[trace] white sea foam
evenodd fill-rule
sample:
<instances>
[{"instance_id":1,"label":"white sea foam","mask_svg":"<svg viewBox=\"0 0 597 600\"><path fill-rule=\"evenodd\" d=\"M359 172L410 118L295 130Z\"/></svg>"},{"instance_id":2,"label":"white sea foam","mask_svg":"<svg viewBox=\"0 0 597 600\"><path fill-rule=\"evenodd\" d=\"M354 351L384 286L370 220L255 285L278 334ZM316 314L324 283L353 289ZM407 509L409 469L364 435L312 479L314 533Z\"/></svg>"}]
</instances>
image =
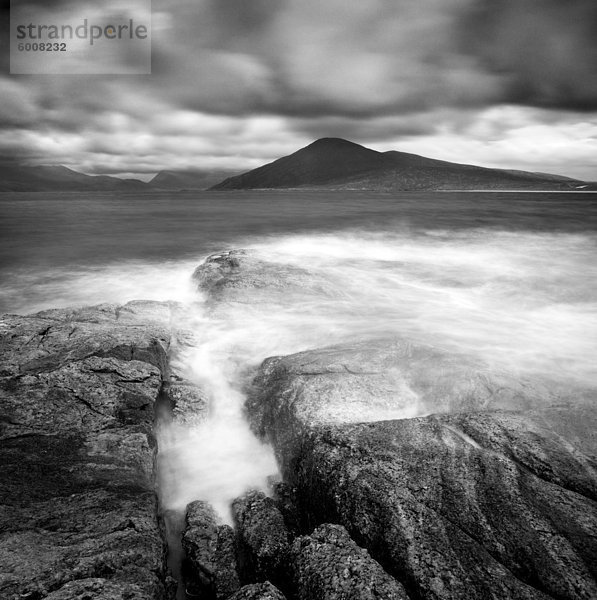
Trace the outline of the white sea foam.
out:
<instances>
[{"instance_id":1,"label":"white sea foam","mask_svg":"<svg viewBox=\"0 0 597 600\"><path fill-rule=\"evenodd\" d=\"M248 347L245 331L229 322L209 317L204 305L200 303L196 305L192 322L185 324L196 329L197 345L186 352L183 358L189 377L199 384L210 400L209 419L196 426L175 423L163 424L158 431L160 451L161 501L165 508L177 511L183 510L187 503L199 498L210 502L225 521L230 521L229 507L232 500L251 488L267 490L268 477L277 474L277 468L271 447L259 441L250 430L243 411L245 398L240 388L242 384L242 367L249 362L241 346Z\"/></svg>"},{"instance_id":2,"label":"white sea foam","mask_svg":"<svg viewBox=\"0 0 597 600\"><path fill-rule=\"evenodd\" d=\"M594 359L597 347L597 238L587 235L473 230L461 232L435 232L423 235L386 235L344 234L283 237L256 244L255 248L273 260L305 266L336 282L347 294L343 301L325 307L333 316L327 329L318 324L323 340L338 335L391 333L480 356L495 366L521 372L543 372L597 386L597 369ZM326 311L315 307L317 319Z\"/></svg>"},{"instance_id":3,"label":"white sea foam","mask_svg":"<svg viewBox=\"0 0 597 600\"><path fill-rule=\"evenodd\" d=\"M21 314L27 314L47 309L108 303L122 304L137 299L163 301L172 300L189 303L197 298L189 275L200 261L196 260L148 262L142 261L125 261L105 265L45 270L19 270L7 275L0 291L0 305L8 307L7 310Z\"/></svg>"}]
</instances>

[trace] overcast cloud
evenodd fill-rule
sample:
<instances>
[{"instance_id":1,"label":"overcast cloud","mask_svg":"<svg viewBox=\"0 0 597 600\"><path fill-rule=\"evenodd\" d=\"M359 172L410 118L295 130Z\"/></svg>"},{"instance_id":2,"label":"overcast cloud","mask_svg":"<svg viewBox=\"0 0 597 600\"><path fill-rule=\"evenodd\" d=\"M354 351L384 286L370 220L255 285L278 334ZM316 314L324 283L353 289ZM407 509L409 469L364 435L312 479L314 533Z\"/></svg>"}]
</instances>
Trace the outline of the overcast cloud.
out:
<instances>
[{"instance_id":1,"label":"overcast cloud","mask_svg":"<svg viewBox=\"0 0 597 600\"><path fill-rule=\"evenodd\" d=\"M597 181L597 3L593 0L369 0L351 3L345 0L153 0L153 75L123 76L10 76L6 32L9 11L3 3L2 72L0 79L0 156L32 164L61 164L90 173L154 173L163 168L250 168L293 151L321 136L340 136L381 150L398 149L449 160L495 166L555 172Z\"/></svg>"}]
</instances>

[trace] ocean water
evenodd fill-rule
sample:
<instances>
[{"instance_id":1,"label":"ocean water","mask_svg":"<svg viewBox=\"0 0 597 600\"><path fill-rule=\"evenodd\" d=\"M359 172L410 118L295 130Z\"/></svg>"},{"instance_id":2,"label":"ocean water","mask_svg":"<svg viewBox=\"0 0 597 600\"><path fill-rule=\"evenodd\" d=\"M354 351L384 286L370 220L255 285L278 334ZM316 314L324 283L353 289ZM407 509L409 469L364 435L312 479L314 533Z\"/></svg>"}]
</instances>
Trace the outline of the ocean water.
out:
<instances>
[{"instance_id":1,"label":"ocean water","mask_svg":"<svg viewBox=\"0 0 597 600\"><path fill-rule=\"evenodd\" d=\"M527 193L419 193L403 194L264 192L187 193L140 195L84 194L0 194L1 233L0 250L0 311L26 313L50 307L143 299L176 300L188 306L186 327L194 331L197 342L182 357L189 374L210 394L210 419L198 426L162 425L159 429L162 504L178 514L191 499L212 501L224 520L229 520L228 502L251 486L265 489L276 468L272 450L251 435L243 414L243 388L264 358L350 340L391 334L480 357L493 367L525 375L540 373L574 386L597 387L597 194ZM298 265L327 280L339 294L315 296L307 302L291 296L277 297L267 304L240 304L213 312L190 280L193 271L210 253L233 248L248 248L270 262ZM414 399L411 407L393 418L417 416L418 408Z\"/></svg>"}]
</instances>

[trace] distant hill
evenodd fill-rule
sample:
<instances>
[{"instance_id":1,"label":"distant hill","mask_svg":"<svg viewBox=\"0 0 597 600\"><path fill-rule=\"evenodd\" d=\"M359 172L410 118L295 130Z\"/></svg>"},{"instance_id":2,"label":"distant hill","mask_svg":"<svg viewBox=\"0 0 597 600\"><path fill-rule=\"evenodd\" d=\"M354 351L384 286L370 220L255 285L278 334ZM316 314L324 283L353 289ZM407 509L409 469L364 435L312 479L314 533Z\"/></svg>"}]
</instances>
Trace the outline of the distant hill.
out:
<instances>
[{"instance_id":1,"label":"distant hill","mask_svg":"<svg viewBox=\"0 0 597 600\"><path fill-rule=\"evenodd\" d=\"M167 190L192 189L205 190L221 181L223 178L230 177L234 172L230 170L183 170L179 171L171 170L165 170L160 172L150 181L149 185L154 188Z\"/></svg>"},{"instance_id":2,"label":"distant hill","mask_svg":"<svg viewBox=\"0 0 597 600\"><path fill-rule=\"evenodd\" d=\"M178 190L287 189L292 188L311 189L366 190L492 190L509 189L532 190L560 190L597 191L597 182L585 182L557 175L511 170L492 169L432 159L396 151L378 152L346 140L335 138L323 138L294 153L246 173L233 176L230 170L162 170L148 183L134 179L124 179L108 176L91 176L60 166L21 166L0 164L0 192L19 191L103 191L138 192L160 190Z\"/></svg>"},{"instance_id":3,"label":"distant hill","mask_svg":"<svg viewBox=\"0 0 597 600\"><path fill-rule=\"evenodd\" d=\"M468 190L473 189L574 190L588 183L556 175L510 170L493 169L476 166L448 162L396 151L378 152L346 140L337 138L322 138L290 155L240 175L228 178L213 187L214 190L284 188L365 190Z\"/></svg>"},{"instance_id":4,"label":"distant hill","mask_svg":"<svg viewBox=\"0 0 597 600\"><path fill-rule=\"evenodd\" d=\"M181 171L167 170L161 171L148 183L134 179L123 179L107 176L89 176L67 168L63 166L28 166L0 165L0 191L131 191L170 190L190 189L195 190L205 190L234 173L230 170L191 170Z\"/></svg>"},{"instance_id":5,"label":"distant hill","mask_svg":"<svg viewBox=\"0 0 597 600\"><path fill-rule=\"evenodd\" d=\"M132 179L125 180L108 176L91 176L80 173L62 166L0 166L0 191L126 191L136 191L146 189L148 185L141 181Z\"/></svg>"}]
</instances>

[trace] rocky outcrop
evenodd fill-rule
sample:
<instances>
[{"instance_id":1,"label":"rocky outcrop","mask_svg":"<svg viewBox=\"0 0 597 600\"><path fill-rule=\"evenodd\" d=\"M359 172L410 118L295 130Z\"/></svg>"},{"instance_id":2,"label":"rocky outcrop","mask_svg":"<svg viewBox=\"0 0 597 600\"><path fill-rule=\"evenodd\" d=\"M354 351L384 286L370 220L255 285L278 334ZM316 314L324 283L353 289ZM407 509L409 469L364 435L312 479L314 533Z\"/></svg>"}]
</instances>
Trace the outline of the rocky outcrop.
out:
<instances>
[{"instance_id":1,"label":"rocky outcrop","mask_svg":"<svg viewBox=\"0 0 597 600\"><path fill-rule=\"evenodd\" d=\"M462 432L454 420L437 417L323 429L308 438L296 460L294 476L306 524L330 520L343 523L353 536L362 545L417 598L592 598L595 594L595 533L597 529L596 501L539 476L507 456L486 448ZM560 447L577 476L588 486L592 482L583 476L587 458L576 459ZM483 414L483 431L499 431L501 426ZM536 439L535 448L541 452L546 444Z\"/></svg>"},{"instance_id":2,"label":"rocky outcrop","mask_svg":"<svg viewBox=\"0 0 597 600\"><path fill-rule=\"evenodd\" d=\"M286 483L295 488L304 530L325 522L341 523L395 578L403 583L411 597L429 599L466 598L591 598L597 596L597 485L595 456L582 452L561 435L563 427L551 428L554 407L565 407L569 425L588 409L581 396L570 398L542 381L519 382L511 377L478 372L468 364L429 349L382 341L347 347L336 347L264 361L248 405L256 430L274 443ZM414 398L425 407L424 411L444 411L430 417L379 421L380 407L399 406Z\"/></svg>"},{"instance_id":3,"label":"rocky outcrop","mask_svg":"<svg viewBox=\"0 0 597 600\"><path fill-rule=\"evenodd\" d=\"M473 357L402 339L371 339L265 360L249 391L247 410L255 432L273 444L284 478L279 504L292 529L307 533L324 523L342 524L356 544L367 550L394 582L402 584L409 597L418 600L537 599L579 600L597 597L597 484L595 392L563 383L564 377L525 376L498 370ZM294 274L247 253L213 256L196 274L203 289L213 302L258 302L263 298L293 290ZM295 582L293 595L333 593L326 576L318 585L305 569L305 578ZM301 538L310 550L320 544L324 555L336 542Z\"/></svg>"},{"instance_id":4,"label":"rocky outcrop","mask_svg":"<svg viewBox=\"0 0 597 600\"><path fill-rule=\"evenodd\" d=\"M315 530L311 535L297 538L292 547L291 561L293 573L293 583L296 590L296 597L300 600L343 600L347 599L362 600L407 600L408 596L402 586L385 572L381 566L369 556L367 551L357 546L342 526L325 524Z\"/></svg>"},{"instance_id":5,"label":"rocky outcrop","mask_svg":"<svg viewBox=\"0 0 597 600\"><path fill-rule=\"evenodd\" d=\"M7 315L0 319L0 544L0 597L10 599L132 598L142 600L164 598L164 546L157 517L154 478L155 444L152 433L156 404L168 374L167 353L170 342L170 305L151 302L135 302L121 307L108 305L79 309L50 310L30 316Z\"/></svg>"},{"instance_id":6,"label":"rocky outcrop","mask_svg":"<svg viewBox=\"0 0 597 600\"><path fill-rule=\"evenodd\" d=\"M193 277L199 289L205 293L212 304L218 302L261 303L269 303L292 298L299 301L313 295L331 297L337 297L340 293L330 281L298 266L274 262L273 257L263 256L257 253L241 250L234 250L209 256L195 271Z\"/></svg>"},{"instance_id":7,"label":"rocky outcrop","mask_svg":"<svg viewBox=\"0 0 597 600\"><path fill-rule=\"evenodd\" d=\"M215 511L208 503L201 501L195 501L187 506L186 519L186 527L183 535L182 542L188 563L185 576L187 593L204 598L213 598L217 600L222 600L229 597L240 588L236 557L235 534L230 526L219 524Z\"/></svg>"},{"instance_id":8,"label":"rocky outcrop","mask_svg":"<svg viewBox=\"0 0 597 600\"><path fill-rule=\"evenodd\" d=\"M186 551L185 581L188 592L208 598L316 599L408 598L412 600L587 600L597 597L597 415L594 391L562 386L547 378L524 378L493 369L477 359L400 339L365 340L265 360L249 391L247 410L254 430L273 444L283 476L273 499L252 491L232 503L236 532L220 523L210 506L203 502L190 503L184 524L164 519ZM152 434L156 409L166 408L170 418L184 426L206 418L207 397L171 355L176 346L191 343L192 333L172 328L173 312L181 309L168 304L136 302L119 307L109 305L73 310L53 310L26 317L5 315L0 322L0 594L9 600L163 599L169 592L154 487L155 442ZM331 284L296 266L281 267L267 258L234 251L210 257L194 276L214 307L271 299L337 293Z\"/></svg>"},{"instance_id":9,"label":"rocky outcrop","mask_svg":"<svg viewBox=\"0 0 597 600\"><path fill-rule=\"evenodd\" d=\"M241 572L245 581L250 583L268 580L284 590L288 581L289 534L282 515L273 499L265 496L263 492L251 491L233 502L232 507L239 543L239 554L241 561Z\"/></svg>"},{"instance_id":10,"label":"rocky outcrop","mask_svg":"<svg viewBox=\"0 0 597 600\"><path fill-rule=\"evenodd\" d=\"M265 583L252 584L244 586L229 599L231 600L286 600L284 595L275 587L269 582L263 582Z\"/></svg>"}]
</instances>

